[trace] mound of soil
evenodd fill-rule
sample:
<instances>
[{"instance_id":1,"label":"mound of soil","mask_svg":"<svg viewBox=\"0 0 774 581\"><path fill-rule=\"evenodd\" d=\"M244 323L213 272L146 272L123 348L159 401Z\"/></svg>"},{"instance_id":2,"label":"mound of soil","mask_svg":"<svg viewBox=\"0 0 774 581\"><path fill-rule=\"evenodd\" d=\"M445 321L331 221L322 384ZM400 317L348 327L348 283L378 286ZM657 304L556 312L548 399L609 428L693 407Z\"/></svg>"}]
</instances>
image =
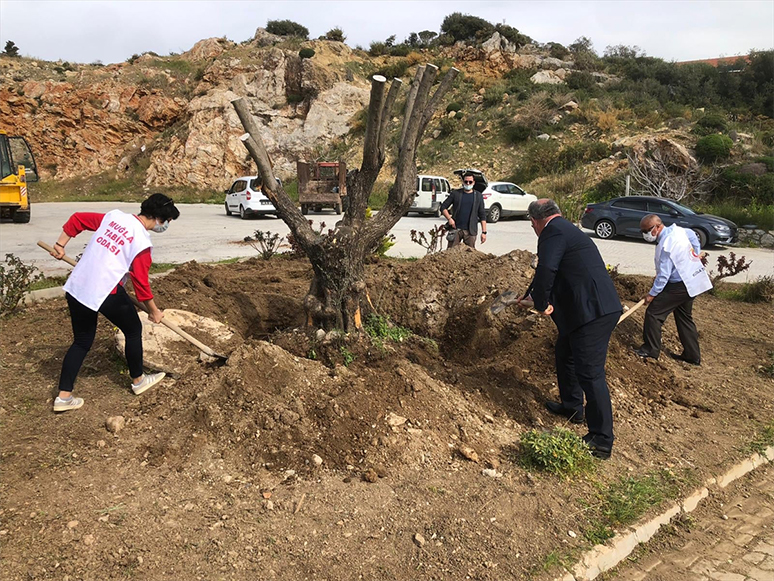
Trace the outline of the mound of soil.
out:
<instances>
[{"instance_id":1,"label":"mound of soil","mask_svg":"<svg viewBox=\"0 0 774 581\"><path fill-rule=\"evenodd\" d=\"M642 312L636 312L613 333L607 367L615 414L617 440L612 460L599 464L596 476L569 481L527 472L517 464L517 442L525 430L565 424L544 410L544 400L557 398L553 360L554 325L549 319L513 308L492 317L488 306L504 290L524 291L532 278L531 253L516 251L500 258L461 248L413 261L385 260L368 267L370 296L378 312L415 333L401 342L303 331L302 300L308 289L312 269L305 260L279 259L213 266L188 263L153 284L159 305L189 310L225 323L242 335L225 366L201 363L140 397L130 395L124 363L112 352L109 324L101 319L98 338L77 383L78 395L87 399L83 409L54 417L49 406L70 334L44 331L69 328L64 300L37 305L0 324L4 504L1 510L2 579L121 579L131 577L154 579L439 579L536 579L551 576L546 555L583 548L583 532L594 525L583 505L593 504L599 484L664 468L699 479L740 455L758 427L774 418L771 376L764 373L773 349L771 306L733 303L706 295L696 300L695 311L705 363L700 369L668 359L642 361L631 352L640 343ZM648 278L619 276L614 279L623 302L635 302L648 290ZM121 414L127 426L116 434L105 430L105 418ZM680 349L672 322L664 327L665 348ZM583 436L583 427L567 426Z\"/></svg>"}]
</instances>

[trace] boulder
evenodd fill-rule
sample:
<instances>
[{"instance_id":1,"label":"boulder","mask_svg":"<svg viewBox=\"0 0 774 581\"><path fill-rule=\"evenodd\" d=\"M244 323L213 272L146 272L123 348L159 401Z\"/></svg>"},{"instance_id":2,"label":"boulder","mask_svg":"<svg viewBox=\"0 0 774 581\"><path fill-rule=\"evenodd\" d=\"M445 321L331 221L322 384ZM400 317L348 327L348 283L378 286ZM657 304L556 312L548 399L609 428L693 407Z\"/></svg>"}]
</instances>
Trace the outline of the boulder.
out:
<instances>
[{"instance_id":1,"label":"boulder","mask_svg":"<svg viewBox=\"0 0 774 581\"><path fill-rule=\"evenodd\" d=\"M560 84L564 82L555 72L551 71L541 70L533 75L530 79L533 83L538 84Z\"/></svg>"},{"instance_id":2,"label":"boulder","mask_svg":"<svg viewBox=\"0 0 774 581\"><path fill-rule=\"evenodd\" d=\"M282 41L284 39L280 36L276 35L267 32L266 28L261 28L259 27L256 31L252 39L252 43L259 47L269 46L277 43Z\"/></svg>"},{"instance_id":3,"label":"boulder","mask_svg":"<svg viewBox=\"0 0 774 581\"><path fill-rule=\"evenodd\" d=\"M193 45L193 47L181 55L181 57L194 61L206 60L211 59L221 54L227 48L234 46L236 44L224 38L210 38L201 40Z\"/></svg>"}]
</instances>

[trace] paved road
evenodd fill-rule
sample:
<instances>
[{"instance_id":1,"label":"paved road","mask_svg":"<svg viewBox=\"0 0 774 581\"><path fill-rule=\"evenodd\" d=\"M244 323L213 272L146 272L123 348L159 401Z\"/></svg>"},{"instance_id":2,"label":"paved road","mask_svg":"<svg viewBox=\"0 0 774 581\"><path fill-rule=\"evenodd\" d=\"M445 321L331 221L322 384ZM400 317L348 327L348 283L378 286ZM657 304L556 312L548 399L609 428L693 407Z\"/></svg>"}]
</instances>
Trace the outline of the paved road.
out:
<instances>
[{"instance_id":1,"label":"paved road","mask_svg":"<svg viewBox=\"0 0 774 581\"><path fill-rule=\"evenodd\" d=\"M201 262L211 262L235 257L252 256L256 253L250 246L237 243L256 230L270 231L285 235L289 230L281 220L273 218L242 220L236 216L226 217L222 206L203 204L180 205L181 218L173 223L165 234L152 234L155 245L153 255L156 262L182 263L194 259ZM63 224L73 211L105 212L117 208L130 212L139 211L139 205L134 203L95 202L91 203L42 203L34 206L32 221L28 224L0 223L0 254L13 253L26 262L34 262L46 275L63 274L69 267L48 257L35 245L39 238L53 245ZM606 263L618 266L622 273L652 275L654 246L641 240L628 239L600 240L593 237ZM487 243L477 247L483 251L496 254L504 254L514 249L523 249L535 252L537 240L527 220L509 219L488 226L489 235ZM434 225L442 223L443 219L411 216L400 220L392 231L396 238L396 244L388 253L393 256L415 257L424 256L424 249L410 241L410 230L427 231ZM761 249L740 249L736 252L754 261L749 271L731 279L739 283L760 276L774 274L774 251ZM75 256L81 252L90 238L84 234L69 243L68 254ZM308 216L317 223L324 222L331 228L338 218L329 210L326 214L313 214ZM714 256L728 251L717 247L709 249L711 266L715 266Z\"/></svg>"},{"instance_id":2,"label":"paved road","mask_svg":"<svg viewBox=\"0 0 774 581\"><path fill-rule=\"evenodd\" d=\"M766 465L734 483L714 501L709 500L686 520L686 526L676 526L668 533L660 533L647 545L639 549L614 572L608 573L604 578L613 581L774 581L774 510L774 466Z\"/></svg>"}]
</instances>

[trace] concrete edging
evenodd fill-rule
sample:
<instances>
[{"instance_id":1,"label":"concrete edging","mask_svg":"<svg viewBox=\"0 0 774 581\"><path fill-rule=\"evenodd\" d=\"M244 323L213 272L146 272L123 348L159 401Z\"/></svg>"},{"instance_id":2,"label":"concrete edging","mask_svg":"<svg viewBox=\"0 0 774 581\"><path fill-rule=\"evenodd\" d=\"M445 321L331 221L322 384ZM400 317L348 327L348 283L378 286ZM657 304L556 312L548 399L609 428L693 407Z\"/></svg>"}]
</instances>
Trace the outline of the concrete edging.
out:
<instances>
[{"instance_id":1,"label":"concrete edging","mask_svg":"<svg viewBox=\"0 0 774 581\"><path fill-rule=\"evenodd\" d=\"M770 446L761 454L756 453L738 463L722 474L708 479L703 486L696 490L680 501L672 504L659 515L643 523L630 527L614 536L609 543L597 545L582 555L577 564L553 581L592 581L600 574L613 568L629 556L639 544L649 541L663 525L668 524L675 515L691 513L712 493L713 489L722 489L756 468L774 460L774 446Z\"/></svg>"}]
</instances>

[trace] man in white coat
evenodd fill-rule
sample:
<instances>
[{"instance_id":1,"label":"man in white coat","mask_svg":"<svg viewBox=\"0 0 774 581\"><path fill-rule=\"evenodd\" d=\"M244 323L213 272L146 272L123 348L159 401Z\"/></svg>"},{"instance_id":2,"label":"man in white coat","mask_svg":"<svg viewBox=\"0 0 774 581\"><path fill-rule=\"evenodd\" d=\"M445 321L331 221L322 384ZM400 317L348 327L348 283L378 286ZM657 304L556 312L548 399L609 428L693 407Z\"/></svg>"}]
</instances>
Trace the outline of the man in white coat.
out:
<instances>
[{"instance_id":1,"label":"man in white coat","mask_svg":"<svg viewBox=\"0 0 774 581\"><path fill-rule=\"evenodd\" d=\"M701 261L700 244L694 232L676 225L665 227L660 218L653 213L641 219L640 227L644 240L657 243L655 255L656 275L653 285L644 299L647 305L643 333L643 345L634 352L641 357L658 359L661 349L661 328L668 315L673 312L680 341L683 347L683 353L672 355L675 359L700 366L701 360L697 329L692 317L693 298L713 287Z\"/></svg>"}]
</instances>

